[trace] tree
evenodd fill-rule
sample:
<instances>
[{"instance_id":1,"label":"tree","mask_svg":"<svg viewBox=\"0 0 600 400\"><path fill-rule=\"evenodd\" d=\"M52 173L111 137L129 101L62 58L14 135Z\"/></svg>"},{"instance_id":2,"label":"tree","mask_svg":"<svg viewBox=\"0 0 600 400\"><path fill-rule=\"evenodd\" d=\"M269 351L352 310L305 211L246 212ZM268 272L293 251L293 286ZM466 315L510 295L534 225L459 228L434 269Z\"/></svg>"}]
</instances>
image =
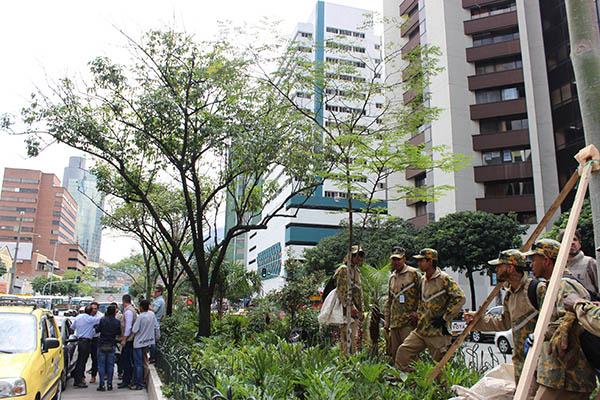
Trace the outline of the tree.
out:
<instances>
[{"instance_id":1,"label":"tree","mask_svg":"<svg viewBox=\"0 0 600 400\"><path fill-rule=\"evenodd\" d=\"M33 279L31 283L34 292L44 295L58 295L56 294L73 296L82 295L89 295L93 293L93 288L84 281L76 282L76 277L82 277L82 272L68 270L63 274L62 279L56 278L54 277L48 278L44 276L38 276Z\"/></svg>"},{"instance_id":2,"label":"tree","mask_svg":"<svg viewBox=\"0 0 600 400\"><path fill-rule=\"evenodd\" d=\"M219 279L215 289L215 296L217 300L219 316L223 314L223 301L226 297L230 302L237 303L250 297L254 294L260 292L262 285L261 277L254 271L247 271L244 265L237 262L226 262L220 270Z\"/></svg>"},{"instance_id":3,"label":"tree","mask_svg":"<svg viewBox=\"0 0 600 400\"><path fill-rule=\"evenodd\" d=\"M594 229L591 204L589 200L585 200L578 222L578 229L582 235L581 242L582 247L581 249L587 256L595 256ZM559 241L560 230L565 229L567 224L570 213L570 210L562 213L558 219L554 223L552 228L545 236Z\"/></svg>"},{"instance_id":4,"label":"tree","mask_svg":"<svg viewBox=\"0 0 600 400\"><path fill-rule=\"evenodd\" d=\"M598 22L597 2L593 0L565 0L570 40L571 56L577 87L577 91L585 136L586 144L595 146L600 149L600 116L598 112L600 105L600 81L598 71L600 71L600 28ZM591 175L589 189L591 204L591 212L595 221L600 221L600 172L596 171ZM590 225L594 233L595 239L594 249L600 247L600 224ZM593 250L589 254L596 254Z\"/></svg>"},{"instance_id":5,"label":"tree","mask_svg":"<svg viewBox=\"0 0 600 400\"><path fill-rule=\"evenodd\" d=\"M290 315L291 326L293 327L295 323L297 312L303 308L309 307L311 303L310 297L319 294L318 289L323 280L322 273L307 273L301 262L292 258L287 258L285 268L287 275L285 285L275 293L275 298L281 309Z\"/></svg>"},{"instance_id":6,"label":"tree","mask_svg":"<svg viewBox=\"0 0 600 400\"><path fill-rule=\"evenodd\" d=\"M210 305L228 244L234 238L255 229L266 229L268 222L277 217L295 215L284 210L288 200L301 193L307 195L321 183L318 179L328 169L322 155L314 150L321 141L314 128L290 105L281 101L281 94L256 76L257 63L256 52L242 51L226 39L213 43L197 43L188 34L168 30L148 32L140 42L128 37L132 58L128 65L117 64L107 57L98 57L90 62L90 79L81 82L68 78L61 79L48 90L36 92L21 116L27 127L24 132L13 132L10 118L3 118L3 126L12 134L26 134L29 153L35 155L49 142L63 143L93 156L97 163L94 169L100 190L126 202L140 204L154 222L157 234L169 245L199 300L198 336L210 336ZM190 227L190 245L182 248L162 217L161 210L152 197L156 185L166 182L181 192ZM216 221L227 193L236 194L234 208L235 222L222 236L217 234ZM264 210L265 203L279 191L280 184L264 178L276 168L294 179L286 192L279 197L276 205ZM242 194L235 193L234 188L240 181L245 190ZM274 49L259 43L264 52Z\"/></svg>"},{"instance_id":7,"label":"tree","mask_svg":"<svg viewBox=\"0 0 600 400\"><path fill-rule=\"evenodd\" d=\"M413 225L401 219L391 218L384 221L376 220L376 224L356 228L356 237L361 239L358 242L365 251L367 265L381 265L387 263L392 250L394 246L400 246L405 248L409 256L413 254L418 250L416 240L417 232ZM323 239L314 247L304 251L305 267L310 271L325 271L326 275L330 276L340 264L346 253L349 240L348 230L342 229L338 234Z\"/></svg>"},{"instance_id":8,"label":"tree","mask_svg":"<svg viewBox=\"0 0 600 400\"><path fill-rule=\"evenodd\" d=\"M435 222L430 223L419 232L419 240L422 246L437 249L439 258L438 264L443 267L450 267L455 271L464 272L469 280L471 295L471 306L473 310L477 309L475 294L473 274L476 272L492 274L493 268L486 263L497 257L500 251L512 248L518 248L521 243L521 237L526 231L526 227L520 224L513 215L496 215L479 211L467 211L450 214Z\"/></svg>"}]
</instances>

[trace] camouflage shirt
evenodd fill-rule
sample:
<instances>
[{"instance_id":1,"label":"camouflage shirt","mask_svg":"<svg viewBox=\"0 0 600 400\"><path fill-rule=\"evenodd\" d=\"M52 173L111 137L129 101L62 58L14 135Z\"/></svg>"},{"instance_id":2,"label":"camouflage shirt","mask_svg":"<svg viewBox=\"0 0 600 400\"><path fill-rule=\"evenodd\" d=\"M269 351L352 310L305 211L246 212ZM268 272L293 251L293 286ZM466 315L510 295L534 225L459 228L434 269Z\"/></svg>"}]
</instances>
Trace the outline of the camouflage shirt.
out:
<instances>
[{"instance_id":1,"label":"camouflage shirt","mask_svg":"<svg viewBox=\"0 0 600 400\"><path fill-rule=\"evenodd\" d=\"M585 300L587 301L578 302L574 307L578 320L585 330L597 336L600 336L600 304Z\"/></svg>"},{"instance_id":2,"label":"camouflage shirt","mask_svg":"<svg viewBox=\"0 0 600 400\"><path fill-rule=\"evenodd\" d=\"M564 296L571 293L575 293L586 300L590 298L586 289L579 283L572 279L563 277L561 280L556 303L553 312L548 330L538 363L537 376L537 381L542 385L555 389L563 389L568 391L585 393L592 392L596 386L596 382L594 370L587 361L581 349L579 349L580 354L575 361L575 365L566 366L562 360L548 354L550 344L549 340L553 332L560 324L562 319L566 313L563 303ZM564 272L566 275L570 274L569 270Z\"/></svg>"},{"instance_id":3,"label":"camouflage shirt","mask_svg":"<svg viewBox=\"0 0 600 400\"><path fill-rule=\"evenodd\" d=\"M533 279L524 274L519 285L515 290L509 287L503 301L503 312L501 316L495 316L487 315L480 320L474 328L481 331L501 331L512 330L514 345L512 360L514 365L515 381L518 383L521 374L525 359L525 352L524 347L527 336L534 332L539 312L530 302L528 296L528 289ZM537 287L537 293L538 304L541 305L543 301L547 287L545 282L540 281Z\"/></svg>"},{"instance_id":4,"label":"camouflage shirt","mask_svg":"<svg viewBox=\"0 0 600 400\"><path fill-rule=\"evenodd\" d=\"M414 322L411 321L410 314L416 312L420 299L421 282L422 278L415 268L406 265L401 272L394 271L390 276L388 283L388 291L384 314L390 328L399 328L411 325L414 329Z\"/></svg>"},{"instance_id":5,"label":"camouflage shirt","mask_svg":"<svg viewBox=\"0 0 600 400\"><path fill-rule=\"evenodd\" d=\"M343 306L346 307L347 293L350 286L348 268L346 265L342 265L335 271L334 276L336 280L336 292ZM352 297L354 306L361 314L363 311L363 296L359 268L357 267L351 269L352 273L353 289Z\"/></svg>"},{"instance_id":6,"label":"camouflage shirt","mask_svg":"<svg viewBox=\"0 0 600 400\"><path fill-rule=\"evenodd\" d=\"M436 268L436 270L430 279L423 277L421 287L421 301L418 307L418 322L416 330L420 335L428 337L439 336L443 335L442 328L437 328L432 325L432 321L439 317L443 317L447 324L448 331L450 331L450 323L460 312L466 300L464 293L457 283L447 274Z\"/></svg>"}]
</instances>

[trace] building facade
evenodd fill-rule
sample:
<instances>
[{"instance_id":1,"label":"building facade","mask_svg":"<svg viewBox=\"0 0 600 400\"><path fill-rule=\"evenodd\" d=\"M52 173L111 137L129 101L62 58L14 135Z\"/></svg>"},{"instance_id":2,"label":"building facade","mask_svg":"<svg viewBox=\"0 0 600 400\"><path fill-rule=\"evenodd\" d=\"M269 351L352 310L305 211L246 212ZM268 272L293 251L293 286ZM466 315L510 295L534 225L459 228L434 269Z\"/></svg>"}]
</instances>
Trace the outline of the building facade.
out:
<instances>
[{"instance_id":1,"label":"building facade","mask_svg":"<svg viewBox=\"0 0 600 400\"><path fill-rule=\"evenodd\" d=\"M396 181L410 185L451 185L454 189L433 204L407 201L390 203L390 213L412 221L419 227L453 212L468 210L479 210L498 214L514 212L521 223L533 225L539 221L577 166L572 157L584 144L573 72L571 63L564 0L471 0L451 1L419 0L384 0L384 14L387 19L384 38L386 51L399 51L403 56L418 46L436 46L441 50L440 65L445 70L434 77L428 90L431 97L431 105L442 108L441 116L410 140L428 145L445 145L450 151L471 156L472 165L458 172L410 170L394 177ZM396 67L405 68L408 64L401 59ZM408 101L407 93L395 93ZM480 285L487 285L487 278L481 278Z\"/></svg>"},{"instance_id":2,"label":"building facade","mask_svg":"<svg viewBox=\"0 0 600 400\"><path fill-rule=\"evenodd\" d=\"M313 113L320 126L330 126L360 111L360 120L375 120L373 111L378 105L380 94L373 97L366 110L360 110L358 104L346 95L343 88L353 82L368 82L381 79L366 65L370 62L381 63L381 40L374 32L372 27L366 27L365 20L374 12L318 1L308 22L298 24L291 38L303 58L312 63L325 66L326 79L324 85L314 84L313 88L299 88L294 96L295 105ZM338 232L343 221L347 219L347 199L345 191L333 182L326 180L310 197L296 196L286 202L283 211L290 217L278 217L269 221L267 229L254 231L237 241L230 253L245 252L245 257L238 256L238 260L244 260L249 270L257 270L264 280L263 289L268 291L281 286L285 278L284 264L287 257L301 258L304 249L314 246L322 239ZM280 189L267 204L263 213L269 213L276 209L292 194L292 180L276 168L266 179L275 179L280 185ZM380 207L386 208L386 184L382 183L375 196ZM353 72L343 73L339 65L353 65Z\"/></svg>"},{"instance_id":3,"label":"building facade","mask_svg":"<svg viewBox=\"0 0 600 400\"><path fill-rule=\"evenodd\" d=\"M87 256L76 241L77 203L55 175L33 170L5 168L0 199L0 247L7 246L13 256L18 245L16 278L22 278L45 274L49 272L62 273L68 269L80 270L86 265Z\"/></svg>"},{"instance_id":4,"label":"building facade","mask_svg":"<svg viewBox=\"0 0 600 400\"><path fill-rule=\"evenodd\" d=\"M86 160L82 157L70 157L68 166L64 169L63 182L64 186L71 194L77 203L78 207L78 213L76 235L77 241L87 255L88 259L93 262L99 262L102 236L102 210L105 196L97 188L97 180L95 176L86 169Z\"/></svg>"}]
</instances>

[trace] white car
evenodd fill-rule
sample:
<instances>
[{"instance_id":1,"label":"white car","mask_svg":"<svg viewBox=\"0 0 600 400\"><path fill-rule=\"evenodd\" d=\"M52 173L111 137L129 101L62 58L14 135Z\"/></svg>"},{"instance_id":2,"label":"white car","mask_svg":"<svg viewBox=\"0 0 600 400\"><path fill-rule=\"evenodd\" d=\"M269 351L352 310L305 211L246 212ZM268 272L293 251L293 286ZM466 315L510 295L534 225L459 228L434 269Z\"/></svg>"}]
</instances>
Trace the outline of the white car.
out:
<instances>
[{"instance_id":1,"label":"white car","mask_svg":"<svg viewBox=\"0 0 600 400\"><path fill-rule=\"evenodd\" d=\"M472 331L471 334L471 340L474 342L482 342L487 340L491 340L495 335L495 331ZM498 316L502 314L503 310L503 306L495 306L488 309L485 315Z\"/></svg>"},{"instance_id":2,"label":"white car","mask_svg":"<svg viewBox=\"0 0 600 400\"><path fill-rule=\"evenodd\" d=\"M506 330L508 331L497 332L495 333L494 342L497 346L500 352L504 354L512 354L512 348L514 347L513 340L512 330Z\"/></svg>"}]
</instances>

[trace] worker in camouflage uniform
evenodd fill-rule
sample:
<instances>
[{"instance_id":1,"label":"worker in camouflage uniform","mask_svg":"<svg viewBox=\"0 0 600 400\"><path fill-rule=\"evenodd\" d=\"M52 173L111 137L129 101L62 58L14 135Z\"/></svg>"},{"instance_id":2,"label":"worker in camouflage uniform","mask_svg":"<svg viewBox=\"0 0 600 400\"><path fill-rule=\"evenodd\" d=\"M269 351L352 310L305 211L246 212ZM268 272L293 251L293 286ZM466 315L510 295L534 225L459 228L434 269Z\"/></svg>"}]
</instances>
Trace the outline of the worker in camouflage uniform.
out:
<instances>
[{"instance_id":1,"label":"worker in camouflage uniform","mask_svg":"<svg viewBox=\"0 0 600 400\"><path fill-rule=\"evenodd\" d=\"M365 257L364 251L358 246L352 246L351 253L350 263L347 262L347 256L344 264L340 265L335 272L334 276L336 283L336 292L344 310L344 316L347 316L347 310L348 290L352 286L351 322L350 323L351 328L352 350L357 351L360 347L360 331L361 323L364 317L363 312L363 295L359 268L364 263ZM340 326L340 340L342 352L345 354L350 354L348 347L347 327L345 324Z\"/></svg>"},{"instance_id":2,"label":"worker in camouflage uniform","mask_svg":"<svg viewBox=\"0 0 600 400\"><path fill-rule=\"evenodd\" d=\"M487 262L495 267L498 280L505 283L507 291L503 301L503 313L499 316L486 315L472 329L479 331L501 331L512 330L514 345L512 360L514 365L515 383L519 381L525 359L525 342L528 335L534 332L539 312L534 304L529 300L528 291L533 279L525 273L526 260L522 253L516 249L501 251L498 258ZM547 286L545 282L540 281L536 287L537 304L541 307ZM464 318L467 323L471 323L476 312L464 312Z\"/></svg>"},{"instance_id":3,"label":"worker in camouflage uniform","mask_svg":"<svg viewBox=\"0 0 600 400\"><path fill-rule=\"evenodd\" d=\"M408 266L405 262L405 250L397 248L390 257L392 267L392 271L388 283L388 290L387 299L384 312L384 329L389 333L388 340L388 353L394 360L398 348L410 333L416 326L417 320L417 310L420 299L421 276L415 268Z\"/></svg>"},{"instance_id":4,"label":"worker in camouflage uniform","mask_svg":"<svg viewBox=\"0 0 600 400\"><path fill-rule=\"evenodd\" d=\"M537 369L537 381L540 385L535 396L535 400L546 400L559 399L563 400L576 399L588 399L596 384L594 371L586 359L577 341L570 341L568 353L564 356L555 351L550 339L554 340L556 332L560 333L561 326L574 317L572 313L566 312L563 301L565 296L574 293L589 301L589 294L585 288L574 279L568 277L571 273L567 269L561 279L557 298L542 348ZM550 280L554 266L560 247L560 243L551 239L541 239L534 243L531 250L523 255L531 257L533 273L537 277ZM565 336L570 335L567 330Z\"/></svg>"},{"instance_id":5,"label":"worker in camouflage uniform","mask_svg":"<svg viewBox=\"0 0 600 400\"><path fill-rule=\"evenodd\" d=\"M403 371L411 371L410 363L426 348L429 350L434 361L439 361L451 343L451 337L448 328L454 318L460 314L461 308L466 301L464 293L457 283L447 274L443 272L437 267L438 257L437 250L426 248L420 251L419 255L413 257L418 260L420 270L425 274L421 284L421 300L419 304L417 313L418 317L417 327L412 331L397 350L395 362L396 367Z\"/></svg>"},{"instance_id":6,"label":"worker in camouflage uniform","mask_svg":"<svg viewBox=\"0 0 600 400\"><path fill-rule=\"evenodd\" d=\"M595 303L589 300L585 300L575 293L571 293L562 300L566 311L574 312L576 315L579 322L585 330L597 336L600 336L600 303Z\"/></svg>"}]
</instances>

